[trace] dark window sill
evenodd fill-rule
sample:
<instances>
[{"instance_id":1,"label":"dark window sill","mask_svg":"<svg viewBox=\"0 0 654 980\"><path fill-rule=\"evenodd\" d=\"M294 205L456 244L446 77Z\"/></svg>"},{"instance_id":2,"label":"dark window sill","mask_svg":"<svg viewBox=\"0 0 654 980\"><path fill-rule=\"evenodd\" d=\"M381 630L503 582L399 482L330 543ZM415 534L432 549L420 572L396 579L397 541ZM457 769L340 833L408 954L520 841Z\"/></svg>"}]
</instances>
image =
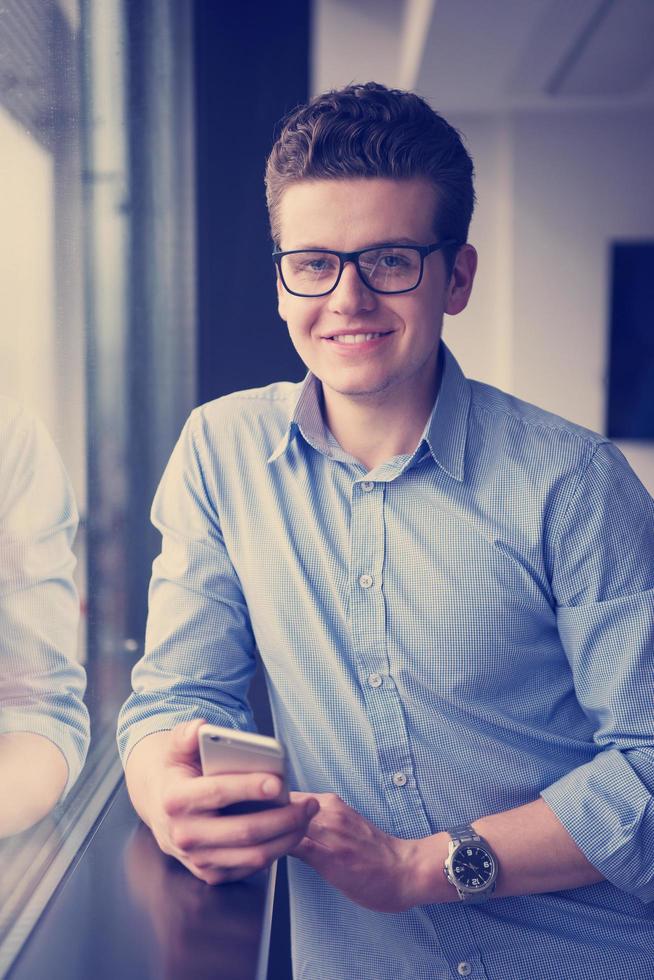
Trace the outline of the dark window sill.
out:
<instances>
[{"instance_id":1,"label":"dark window sill","mask_svg":"<svg viewBox=\"0 0 654 980\"><path fill-rule=\"evenodd\" d=\"M163 975L169 980L256 980L265 980L275 876L263 873L243 882L217 887L206 886L175 861L161 853L149 830L138 820L122 782L84 848L52 899L8 974L11 980L30 980L46 976L51 980L116 980L159 980Z\"/></svg>"}]
</instances>

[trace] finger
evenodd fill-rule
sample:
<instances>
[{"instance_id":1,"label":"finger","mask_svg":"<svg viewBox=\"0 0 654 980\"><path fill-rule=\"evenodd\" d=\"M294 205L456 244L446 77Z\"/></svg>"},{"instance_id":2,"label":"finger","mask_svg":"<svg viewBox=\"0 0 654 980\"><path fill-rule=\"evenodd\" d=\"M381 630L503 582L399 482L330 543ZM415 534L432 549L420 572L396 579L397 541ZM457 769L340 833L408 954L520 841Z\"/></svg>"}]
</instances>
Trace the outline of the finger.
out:
<instances>
[{"instance_id":1,"label":"finger","mask_svg":"<svg viewBox=\"0 0 654 980\"><path fill-rule=\"evenodd\" d=\"M223 872L238 869L248 869L246 873L251 874L266 867L295 848L303 837L302 830L282 835L274 839L252 847L244 848L222 848L212 851L206 851L199 855L194 854L187 866L193 865L191 870L202 872L213 871Z\"/></svg>"},{"instance_id":2,"label":"finger","mask_svg":"<svg viewBox=\"0 0 654 980\"><path fill-rule=\"evenodd\" d=\"M210 776L200 776L175 780L166 788L163 804L165 812L170 816L215 811L235 803L245 801L274 801L282 797L283 785L279 777L264 773L253 774L225 774Z\"/></svg>"},{"instance_id":3,"label":"finger","mask_svg":"<svg viewBox=\"0 0 654 980\"><path fill-rule=\"evenodd\" d=\"M346 846L350 847L362 846L379 837L381 832L353 810L344 807L339 809L329 810L320 809L318 813L307 826L306 836L310 840L333 850L338 850Z\"/></svg>"},{"instance_id":4,"label":"finger","mask_svg":"<svg viewBox=\"0 0 654 980\"><path fill-rule=\"evenodd\" d=\"M326 859L333 858L333 854L328 848L305 835L294 848L290 851L290 855L299 859L319 870Z\"/></svg>"},{"instance_id":5,"label":"finger","mask_svg":"<svg viewBox=\"0 0 654 980\"><path fill-rule=\"evenodd\" d=\"M165 765L188 765L197 766L199 760L198 733L200 727L207 722L201 719L197 719L190 722L182 723L174 727L171 732L165 759Z\"/></svg>"},{"instance_id":6,"label":"finger","mask_svg":"<svg viewBox=\"0 0 654 980\"><path fill-rule=\"evenodd\" d=\"M347 829L337 829L332 827L317 825L313 822L307 825L306 836L309 843L317 845L334 853L355 855L360 852L363 847L369 845L369 839L367 835L357 833Z\"/></svg>"},{"instance_id":7,"label":"finger","mask_svg":"<svg viewBox=\"0 0 654 980\"><path fill-rule=\"evenodd\" d=\"M297 791L293 791L289 793L291 801L303 802L311 798L316 800L319 804L321 809L332 809L347 808L347 804L335 793L320 793Z\"/></svg>"},{"instance_id":8,"label":"finger","mask_svg":"<svg viewBox=\"0 0 654 980\"><path fill-rule=\"evenodd\" d=\"M186 865L191 872L198 878L208 884L213 886L227 883L240 881L252 875L261 871L262 869L245 866L232 868L198 869L192 866Z\"/></svg>"},{"instance_id":9,"label":"finger","mask_svg":"<svg viewBox=\"0 0 654 980\"><path fill-rule=\"evenodd\" d=\"M296 846L291 850L290 855L301 860L306 860L312 843L306 836L303 836Z\"/></svg>"},{"instance_id":10,"label":"finger","mask_svg":"<svg viewBox=\"0 0 654 980\"><path fill-rule=\"evenodd\" d=\"M327 794L314 793L298 791L293 791L288 794L292 802L304 802L310 798L316 799L320 804L321 797Z\"/></svg>"},{"instance_id":11,"label":"finger","mask_svg":"<svg viewBox=\"0 0 654 980\"><path fill-rule=\"evenodd\" d=\"M172 843L181 851L186 852L219 848L239 848L255 846L284 835L296 833L305 833L316 804L309 801L306 805L294 804L254 814L231 816L194 817L181 822L171 830L170 835Z\"/></svg>"}]
</instances>

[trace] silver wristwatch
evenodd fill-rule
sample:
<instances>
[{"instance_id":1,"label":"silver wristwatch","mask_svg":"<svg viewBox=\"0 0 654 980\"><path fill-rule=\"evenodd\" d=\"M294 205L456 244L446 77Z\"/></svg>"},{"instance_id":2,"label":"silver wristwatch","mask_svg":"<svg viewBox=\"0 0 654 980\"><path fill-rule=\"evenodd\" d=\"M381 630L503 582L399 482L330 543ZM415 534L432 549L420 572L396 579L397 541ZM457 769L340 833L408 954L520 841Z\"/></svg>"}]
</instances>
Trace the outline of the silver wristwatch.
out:
<instances>
[{"instance_id":1,"label":"silver wristwatch","mask_svg":"<svg viewBox=\"0 0 654 980\"><path fill-rule=\"evenodd\" d=\"M482 902L489 898L494 890L499 870L498 859L487 842L475 832L471 826L462 826L448 831L450 838L448 854L444 864L444 873L448 881L456 888L459 899L465 902L474 903Z\"/></svg>"}]
</instances>

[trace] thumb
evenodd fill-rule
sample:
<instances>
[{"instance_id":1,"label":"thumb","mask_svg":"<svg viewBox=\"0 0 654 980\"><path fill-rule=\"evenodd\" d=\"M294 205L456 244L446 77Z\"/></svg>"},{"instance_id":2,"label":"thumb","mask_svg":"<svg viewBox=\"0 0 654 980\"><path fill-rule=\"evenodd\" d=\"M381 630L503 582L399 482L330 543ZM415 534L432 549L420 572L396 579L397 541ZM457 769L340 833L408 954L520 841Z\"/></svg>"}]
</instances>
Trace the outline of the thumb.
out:
<instances>
[{"instance_id":1,"label":"thumb","mask_svg":"<svg viewBox=\"0 0 654 980\"><path fill-rule=\"evenodd\" d=\"M166 764L171 765L197 765L199 753L198 744L198 732L201 726L207 723L202 719L197 719L192 721L179 724L171 730L171 735L166 755Z\"/></svg>"}]
</instances>

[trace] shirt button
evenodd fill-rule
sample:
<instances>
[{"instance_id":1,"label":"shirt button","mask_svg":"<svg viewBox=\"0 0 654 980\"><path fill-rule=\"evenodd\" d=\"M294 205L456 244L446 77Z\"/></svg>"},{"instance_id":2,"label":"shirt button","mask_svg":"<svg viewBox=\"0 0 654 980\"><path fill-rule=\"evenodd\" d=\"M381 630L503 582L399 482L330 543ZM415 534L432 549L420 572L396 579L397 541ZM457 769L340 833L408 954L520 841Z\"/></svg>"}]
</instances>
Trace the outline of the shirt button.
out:
<instances>
[{"instance_id":1,"label":"shirt button","mask_svg":"<svg viewBox=\"0 0 654 980\"><path fill-rule=\"evenodd\" d=\"M364 492L369 492L373 490L375 485L373 481L364 481L361 483L361 487Z\"/></svg>"},{"instance_id":2,"label":"shirt button","mask_svg":"<svg viewBox=\"0 0 654 980\"><path fill-rule=\"evenodd\" d=\"M466 961L463 961L458 964L457 969L459 975L464 976L468 976L472 971L472 967L470 963Z\"/></svg>"},{"instance_id":3,"label":"shirt button","mask_svg":"<svg viewBox=\"0 0 654 980\"><path fill-rule=\"evenodd\" d=\"M373 578L368 574L362 574L359 579L359 583L362 588L366 589L370 588L373 584Z\"/></svg>"},{"instance_id":4,"label":"shirt button","mask_svg":"<svg viewBox=\"0 0 654 980\"><path fill-rule=\"evenodd\" d=\"M379 688L382 684L382 678L380 674L376 673L371 673L368 678L368 682L372 688Z\"/></svg>"},{"instance_id":5,"label":"shirt button","mask_svg":"<svg viewBox=\"0 0 654 980\"><path fill-rule=\"evenodd\" d=\"M407 775L403 772L399 771L399 772L394 773L392 778L395 785L399 787L403 787L407 782Z\"/></svg>"}]
</instances>

